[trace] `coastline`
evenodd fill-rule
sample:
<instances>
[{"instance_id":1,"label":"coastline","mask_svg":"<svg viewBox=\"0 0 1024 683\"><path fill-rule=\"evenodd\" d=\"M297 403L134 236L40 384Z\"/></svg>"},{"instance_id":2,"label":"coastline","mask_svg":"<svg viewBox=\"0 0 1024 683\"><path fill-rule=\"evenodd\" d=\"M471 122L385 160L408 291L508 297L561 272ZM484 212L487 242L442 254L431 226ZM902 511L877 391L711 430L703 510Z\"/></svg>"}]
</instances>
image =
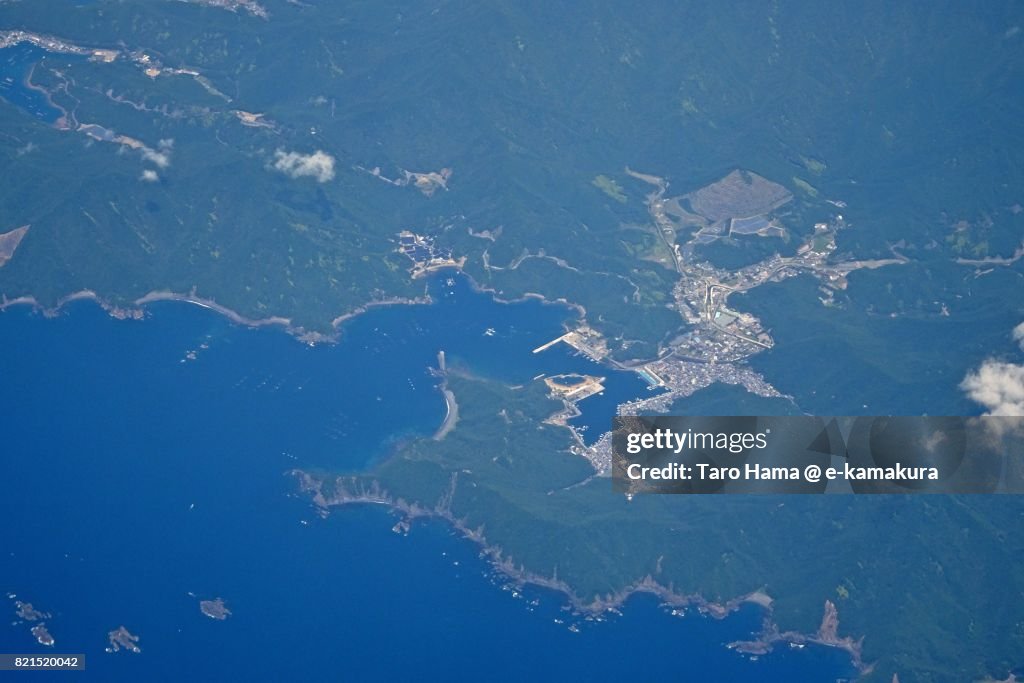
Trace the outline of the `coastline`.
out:
<instances>
[{"instance_id":1,"label":"coastline","mask_svg":"<svg viewBox=\"0 0 1024 683\"><path fill-rule=\"evenodd\" d=\"M340 328L344 322L378 307L401 305L429 305L435 302L428 292L416 297L389 297L371 300L333 318L329 324L333 331L329 333L314 331L294 324L291 318L275 315L262 318L251 318L219 303L215 299L200 296L194 287L190 292L184 293L167 290L153 290L125 305L115 304L92 289L81 289L64 296L52 306L44 306L34 295L26 295L10 298L4 293L0 293L0 313L14 306L27 306L49 318L58 316L67 304L84 300L93 301L112 317L121 320L143 320L146 314L145 307L149 303L172 301L184 302L202 307L224 316L234 323L253 328L278 326L304 344L337 343L340 337ZM542 304L563 306L577 313L582 323L586 321L586 309L581 305L562 298L550 300L540 294L528 293L513 299L502 299L495 290L482 285L455 264L438 270L453 269L465 276L473 292L488 294L496 303L507 304L521 303L530 300L539 300Z\"/></svg>"},{"instance_id":2,"label":"coastline","mask_svg":"<svg viewBox=\"0 0 1024 683\"><path fill-rule=\"evenodd\" d=\"M446 403L446 415L439 427L432 437L436 441L441 441L455 428L459 419L459 407L454 392L448 387L448 375L444 351L438 352L438 369L430 371L442 379L437 388L441 391Z\"/></svg>"},{"instance_id":3,"label":"coastline","mask_svg":"<svg viewBox=\"0 0 1024 683\"><path fill-rule=\"evenodd\" d=\"M519 297L510 299L502 298L499 292L493 288L483 285L470 275L459 268L457 270L467 278L473 291L489 295L496 303L508 304L522 303L531 300L539 301L544 305L557 305L566 307L576 312L580 323L585 323L587 314L585 307L578 303L570 301L562 297L552 300L539 293L527 292Z\"/></svg>"},{"instance_id":4,"label":"coastline","mask_svg":"<svg viewBox=\"0 0 1024 683\"><path fill-rule=\"evenodd\" d=\"M369 301L332 319L330 325L333 331L329 333L313 331L293 324L292 319L282 316L271 316L264 318L250 318L210 298L199 296L194 287L188 294L166 290L153 290L135 300L128 306L114 304L91 289L83 289L64 296L51 307L43 306L32 294L9 299L6 294L0 294L0 314L11 307L25 305L49 318L59 316L66 304L86 300L94 302L113 318L120 320L143 320L146 315L145 307L151 303L174 301L196 305L218 313L234 323L251 328L278 326L302 343L309 345L338 343L342 324L377 307L400 305L430 305L435 302L427 290L421 297L391 297ZM579 323L586 324L587 310L581 305L561 297L552 301L541 294L529 292L520 297L505 299L494 289L481 284L458 265L449 265L437 270L453 269L466 278L473 292L488 295L497 303L508 305L530 301L540 301L542 305L561 306L577 314ZM447 387L447 381L443 379L439 388L446 402L446 418L433 438L441 441L458 421L458 406L453 393ZM567 428L581 453L588 449L580 433L567 421L581 413L574 405L567 403L565 410L551 416L551 423ZM440 375L444 378L445 369L442 362ZM613 369L624 370L611 363Z\"/></svg>"},{"instance_id":5,"label":"coastline","mask_svg":"<svg viewBox=\"0 0 1024 683\"><path fill-rule=\"evenodd\" d=\"M369 301L330 320L332 333L312 331L293 324L292 319L282 316L271 316L264 318L250 318L210 298L199 296L195 287L188 294L166 290L153 290L135 300L128 306L114 304L91 289L78 290L61 298L51 307L43 306L32 294L12 298L0 293L0 314L15 306L27 306L48 318L59 316L66 305L78 301L93 301L111 317L120 320L143 320L146 315L145 307L152 303L173 301L191 304L216 312L236 324L255 329L265 327L278 326L299 341L310 346L338 343L340 336L340 329L344 322L378 307L401 305L430 305L435 302L428 292L418 298L391 297ZM581 305L562 298L551 300L538 293L527 293L520 297L509 299L502 299L496 290L482 285L455 264L437 270L454 269L466 278L473 292L489 295L496 303L509 305L534 300L546 305L562 306L577 313L579 323L586 323L586 309ZM432 438L442 440L454 427L458 420L458 406L453 393L448 388L442 359L440 371L442 382L439 388L446 402L446 418ZM569 430L578 447L585 451L586 445L576 428L568 423L570 409L579 410L567 403L564 423L552 422ZM562 411L556 417L564 416Z\"/></svg>"},{"instance_id":6,"label":"coastline","mask_svg":"<svg viewBox=\"0 0 1024 683\"><path fill-rule=\"evenodd\" d=\"M163 290L154 290L136 299L128 306L116 305L89 289L83 289L64 296L53 306L44 306L34 296L28 295L10 298L5 294L0 295L0 313L16 306L27 306L49 318L59 316L66 305L78 301L92 301L112 317L121 320L143 320L146 315L145 307L150 303L173 301L187 303L211 310L242 326L253 328L279 326L300 342L312 345L323 343L336 343L340 337L340 326L344 321L355 317L375 307L398 305L426 305L434 302L429 295L411 298L396 297L371 301L361 305L349 312L336 317L330 323L334 331L330 333L316 332L293 324L292 319L281 316L271 316L264 318L250 318L211 299L199 296L195 290L187 294Z\"/></svg>"},{"instance_id":7,"label":"coastline","mask_svg":"<svg viewBox=\"0 0 1024 683\"><path fill-rule=\"evenodd\" d=\"M723 619L748 603L756 604L764 610L762 630L754 640L729 642L726 647L751 655L768 653L777 645L819 645L836 648L848 654L854 667L861 676L871 673L875 665L864 663L862 656L863 638L838 637L838 614L833 602L825 600L821 625L817 632L782 631L773 619L772 597L760 589L724 602L714 602L697 593L689 594L678 592L672 584L664 585L649 575L612 593L589 600L581 596L566 582L556 576L547 577L531 571L504 554L503 550L486 539L482 527L473 530L451 512L450 506L458 481L458 473L453 473L448 491L433 508L394 497L376 481L350 476L320 478L300 469L291 469L284 474L296 480L300 494L308 496L322 518L326 518L333 507L370 504L386 506L400 518L394 529L406 533L416 519L436 519L444 521L462 536L479 547L481 555L494 570L520 586L530 585L556 591L564 596L573 612L585 617L596 617L607 612L619 612L631 596L642 593L654 595L667 607L678 609L690 608L716 619ZM334 490L325 494L324 487L329 480Z\"/></svg>"},{"instance_id":8,"label":"coastline","mask_svg":"<svg viewBox=\"0 0 1024 683\"><path fill-rule=\"evenodd\" d=\"M338 477L332 480L338 486L335 493L326 496L322 489L326 480L316 478L301 470L291 470L285 473L298 479L300 492L310 496L322 516L327 516L331 507L358 504L384 505L401 517L395 528L405 530L418 518L443 520L465 538L476 544L487 561L497 572L520 585L531 585L552 590L564 595L573 611L586 617L619 611L633 594L649 593L673 609L691 608L716 619L725 618L746 603L755 603L766 611L762 630L755 641L738 641L727 645L743 653L754 654L770 651L777 644L815 644L838 648L848 653L854 666L863 676L873 668L862 661L861 641L837 636L823 628L812 634L780 630L772 618L772 599L760 590L722 602L711 601L699 594L679 593L671 584L663 585L649 575L603 597L583 598L564 580L535 573L506 556L501 547L491 544L484 535L482 528L472 529L451 513L450 506L458 476L453 474L450 491L432 508L394 498L373 479L365 487L365 481L354 477ZM33 295L10 298L0 294L0 312L18 305L29 306L46 317L57 317L66 304L86 300L94 302L113 318L125 320L144 320L148 304L165 301L178 301L203 307L224 316L234 323L252 328L279 326L298 340L311 345L337 342L343 322L378 306L431 304L433 300L428 294L414 298L392 298L368 302L331 320L333 333L327 334L308 331L282 316L250 318L211 299L199 296L194 289L187 294L163 290L151 291L126 306L114 305L92 290L83 289L63 297L52 307L43 306ZM534 299L548 305L562 305L576 312L584 319L586 312L582 306L560 299L553 301L539 294L529 293L515 299L502 299L494 289L482 285L466 274L473 291L489 294L497 303L510 304ZM449 404L449 413L434 439L443 438L453 425L451 405L455 400L442 385L441 390ZM829 616L830 603L826 601L825 622ZM575 435L575 428L564 425ZM347 481L355 488L346 488Z\"/></svg>"}]
</instances>

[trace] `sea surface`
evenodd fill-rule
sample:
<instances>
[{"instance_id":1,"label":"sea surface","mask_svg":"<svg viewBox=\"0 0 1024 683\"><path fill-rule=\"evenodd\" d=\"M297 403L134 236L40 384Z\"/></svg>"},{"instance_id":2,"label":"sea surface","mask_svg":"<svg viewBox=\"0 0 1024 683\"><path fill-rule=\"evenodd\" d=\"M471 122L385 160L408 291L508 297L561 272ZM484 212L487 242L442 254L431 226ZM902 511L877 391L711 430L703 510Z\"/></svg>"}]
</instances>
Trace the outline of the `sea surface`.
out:
<instances>
[{"instance_id":1,"label":"sea surface","mask_svg":"<svg viewBox=\"0 0 1024 683\"><path fill-rule=\"evenodd\" d=\"M833 681L854 675L846 655L825 647L787 648L753 660L723 647L760 629L761 613L752 605L722 622L695 615L673 616L648 596L638 596L602 623L582 620L567 612L560 594L538 589L514 590L490 570L474 546L439 522L418 523L407 537L390 532L395 520L383 507L346 508L321 519L283 473L298 465L358 469L386 455L396 440L433 432L444 416L444 402L427 370L440 351L508 381L528 381L540 372L594 371L595 365L559 346L536 356L530 350L559 334L568 309L533 302L505 305L472 291L464 279L444 277L432 282L436 305L376 309L347 323L338 344L308 347L278 329L246 329L197 306L179 303L153 305L145 322L113 320L92 303L80 301L52 320L20 307L0 314L0 611L0 652L86 653L88 671L75 680L472 680L669 678L690 681ZM615 402L647 389L634 376L616 373L605 395L583 401L584 420L607 425ZM7 593L53 615L45 621L57 644L50 650L36 643ZM140 638L141 653L105 653L107 632L123 625ZM233 614L224 622L202 615L198 600L222 597Z\"/></svg>"}]
</instances>

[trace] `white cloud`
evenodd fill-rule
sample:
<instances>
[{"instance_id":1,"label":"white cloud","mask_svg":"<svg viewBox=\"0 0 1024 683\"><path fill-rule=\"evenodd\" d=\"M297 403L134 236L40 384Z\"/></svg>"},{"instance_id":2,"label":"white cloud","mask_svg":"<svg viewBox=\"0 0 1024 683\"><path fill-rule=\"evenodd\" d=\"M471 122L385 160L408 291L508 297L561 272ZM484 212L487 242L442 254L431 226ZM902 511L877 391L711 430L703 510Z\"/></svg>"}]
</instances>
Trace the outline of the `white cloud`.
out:
<instances>
[{"instance_id":1,"label":"white cloud","mask_svg":"<svg viewBox=\"0 0 1024 683\"><path fill-rule=\"evenodd\" d=\"M170 160L169 151L157 151L147 147L142 147L142 155L143 159L152 163L161 169L166 168L170 165Z\"/></svg>"},{"instance_id":2,"label":"white cloud","mask_svg":"<svg viewBox=\"0 0 1024 683\"><path fill-rule=\"evenodd\" d=\"M1023 351L1024 349L1024 322L1015 327L1012 333L1013 338L1020 346Z\"/></svg>"},{"instance_id":3,"label":"white cloud","mask_svg":"<svg viewBox=\"0 0 1024 683\"><path fill-rule=\"evenodd\" d=\"M319 149L311 154L306 155L296 152L286 152L282 150L276 150L274 157L273 168L293 178L306 177L314 177L319 183L324 183L334 179L334 170L335 158Z\"/></svg>"},{"instance_id":4,"label":"white cloud","mask_svg":"<svg viewBox=\"0 0 1024 683\"><path fill-rule=\"evenodd\" d=\"M156 171L149 169L144 169L140 177L140 180L146 182L156 182L159 180L159 176Z\"/></svg>"},{"instance_id":5,"label":"white cloud","mask_svg":"<svg viewBox=\"0 0 1024 683\"><path fill-rule=\"evenodd\" d=\"M975 371L969 372L960 385L970 399L985 407L988 415L1011 416L1024 416L1024 365L988 359Z\"/></svg>"}]
</instances>

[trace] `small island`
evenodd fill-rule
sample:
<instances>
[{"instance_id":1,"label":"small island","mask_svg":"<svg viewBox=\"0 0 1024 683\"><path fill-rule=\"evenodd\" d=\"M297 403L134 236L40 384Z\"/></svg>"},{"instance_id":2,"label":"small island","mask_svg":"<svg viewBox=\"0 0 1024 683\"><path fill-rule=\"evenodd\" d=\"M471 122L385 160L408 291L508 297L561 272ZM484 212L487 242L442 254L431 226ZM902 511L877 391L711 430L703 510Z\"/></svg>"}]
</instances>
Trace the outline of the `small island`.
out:
<instances>
[{"instance_id":1,"label":"small island","mask_svg":"<svg viewBox=\"0 0 1024 683\"><path fill-rule=\"evenodd\" d=\"M41 645L48 646L54 646L55 640L49 632L45 625L41 623L31 628L31 633Z\"/></svg>"},{"instance_id":2,"label":"small island","mask_svg":"<svg viewBox=\"0 0 1024 683\"><path fill-rule=\"evenodd\" d=\"M219 597L212 600L201 600L199 604L201 612L208 617L213 619L222 621L227 619L231 615L231 611L227 608L223 599Z\"/></svg>"},{"instance_id":3,"label":"small island","mask_svg":"<svg viewBox=\"0 0 1024 683\"><path fill-rule=\"evenodd\" d=\"M132 634L122 625L116 629L108 632L108 640L110 644L106 649L107 653L117 652L123 649L135 653L140 653L141 649L137 644L139 640L139 636Z\"/></svg>"},{"instance_id":4,"label":"small island","mask_svg":"<svg viewBox=\"0 0 1024 683\"><path fill-rule=\"evenodd\" d=\"M26 621L40 621L49 618L51 614L35 609L31 603L23 602L19 600L15 602L16 613L17 617Z\"/></svg>"},{"instance_id":5,"label":"small island","mask_svg":"<svg viewBox=\"0 0 1024 683\"><path fill-rule=\"evenodd\" d=\"M31 603L15 600L15 612L17 617L21 620L29 622L39 622L31 627L30 632L35 637L39 644L46 646L54 646L55 640L48 630L44 621L51 618L52 614L36 609Z\"/></svg>"}]
</instances>

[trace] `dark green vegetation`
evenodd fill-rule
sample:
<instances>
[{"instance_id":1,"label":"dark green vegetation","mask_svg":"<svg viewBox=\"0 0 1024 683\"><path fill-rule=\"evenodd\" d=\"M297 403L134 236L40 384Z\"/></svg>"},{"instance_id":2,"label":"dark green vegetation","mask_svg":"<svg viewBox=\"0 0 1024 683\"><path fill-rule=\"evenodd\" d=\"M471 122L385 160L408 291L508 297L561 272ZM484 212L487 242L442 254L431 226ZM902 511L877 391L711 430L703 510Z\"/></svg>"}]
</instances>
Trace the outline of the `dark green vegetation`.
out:
<instances>
[{"instance_id":1,"label":"dark green vegetation","mask_svg":"<svg viewBox=\"0 0 1024 683\"><path fill-rule=\"evenodd\" d=\"M826 598L837 603L841 635L864 636L864 660L878 665L871 679L888 682L896 670L902 681L970 681L1017 666L1024 643L1023 573L1024 539L1017 531L1024 522L1024 505L1014 497L806 496L778 497L638 496L630 502L612 494L608 478L567 489L590 474L582 459L568 454L568 431L539 422L560 405L544 398L541 383L515 389L490 380L456 373L448 379L460 405L460 423L441 443L426 438L409 446L365 476L380 483L393 496L431 508L449 492L452 473L459 473L450 512L472 530L482 526L487 542L530 571L567 582L584 602L610 596L648 575L684 594L698 592L713 601L724 601L762 588L775 598L774 617L783 630L816 631Z\"/></svg>"},{"instance_id":2,"label":"dark green vegetation","mask_svg":"<svg viewBox=\"0 0 1024 683\"><path fill-rule=\"evenodd\" d=\"M100 0L80 7L55 0L0 2L0 27L52 35L85 47L141 50L167 67L196 69L208 80L165 74L153 79L124 57L109 64L50 54L37 65L32 78L80 123L96 123L155 149L173 139L166 168L125 147L44 125L13 105L0 101L0 232L32 224L13 258L0 269L0 295L34 295L45 307L82 288L122 305L154 290L193 291L252 318L284 316L309 329L328 331L332 319L373 299L421 294L393 240L400 229L432 236L437 247L467 257L466 272L507 299L532 292L580 303L619 357L646 357L679 326L679 315L666 308L676 276L642 202L651 187L623 173L626 166L670 180L669 196L683 195L742 167L783 185L794 195L783 223L798 238L835 210L825 198L849 202L839 251L858 258L887 257L897 241L914 265L855 274L838 310L820 308L810 279L769 287L735 301L764 317L779 345L753 362L807 411L936 413L969 410L955 390L966 366L984 358L1020 319L1021 263L979 280L951 258L1011 254L1024 236L1023 11L1016 3L660 3L582 2L392 3L265 0L270 19L167 0ZM535 386L515 391L486 381L452 377L462 422L443 442L418 441L372 473L397 495L432 505L463 468L452 509L533 572L558 574L585 597L613 592L662 566L661 581L724 599L764 586L776 598L782 627L812 629L826 597L837 600L844 634L866 634L865 658L908 681L964 680L1022 663L1021 507L1011 499L711 499L643 498L627 504L602 481L548 495L587 476L586 462L566 454L567 434L539 422L554 409ZM335 159L333 178L291 177L272 169L279 153L319 151ZM748 237L739 248L718 244L697 253L737 266L801 243ZM411 185L393 186L359 168L380 167L383 177L452 168L448 186L427 197ZM263 114L270 127L243 126L234 110ZM715 407L724 414L737 397L715 388ZM939 318L939 301L950 304L954 320Z\"/></svg>"},{"instance_id":3,"label":"dark green vegetation","mask_svg":"<svg viewBox=\"0 0 1024 683\"><path fill-rule=\"evenodd\" d=\"M400 228L437 235L438 243L468 257L467 272L510 297L532 291L580 302L608 336L640 339L625 355L642 356L675 327L679 318L664 308L673 278L658 262L635 258L657 247L623 225L647 222L641 196L649 189L623 175L624 166L669 177L675 193L693 190L740 166L784 184L797 195L804 232L830 196L850 202L849 218L865 229L844 236L844 246L862 256L886 254L886 243L906 239L923 258L947 258L945 235L964 219L993 254L1010 252L1020 236L1021 218L1009 211L1022 184L1020 78L1022 39L1012 31L1023 19L1014 4L825 8L806 3L712 5L651 2L641 8L603 1L563 7L546 3L431 4L266 2L270 19L178 2L96 2L77 7L55 0L3 4L0 29L25 29L89 46L141 49L167 67L197 69L216 92L185 75L150 78L124 58L110 65L50 56L35 70L34 81L56 91L53 98L83 122L97 123L155 147L159 139L174 139L171 164L156 183L140 183L143 161L111 144L88 144L81 134L47 129L12 106L0 105L0 210L6 230L30 222L34 227L17 257L0 272L0 291L10 297L31 293L50 306L70 291L87 288L121 304L154 289L192 290L253 318L278 314L317 331L369 299L417 293L390 241ZM326 183L268 171L277 149L309 153L319 149L336 158L336 178ZM398 178L400 169L422 172L453 168L450 190L423 197L411 187L394 187L353 168L358 165ZM541 250L569 265L529 258L514 270L484 270L482 253L498 268ZM263 114L277 129L243 127L233 109ZM597 176L618 184L633 201L622 202L593 185ZM503 227L495 242L468 234ZM821 195L812 198L794 178L808 181ZM933 239L943 247L927 253L920 250Z\"/></svg>"}]
</instances>

